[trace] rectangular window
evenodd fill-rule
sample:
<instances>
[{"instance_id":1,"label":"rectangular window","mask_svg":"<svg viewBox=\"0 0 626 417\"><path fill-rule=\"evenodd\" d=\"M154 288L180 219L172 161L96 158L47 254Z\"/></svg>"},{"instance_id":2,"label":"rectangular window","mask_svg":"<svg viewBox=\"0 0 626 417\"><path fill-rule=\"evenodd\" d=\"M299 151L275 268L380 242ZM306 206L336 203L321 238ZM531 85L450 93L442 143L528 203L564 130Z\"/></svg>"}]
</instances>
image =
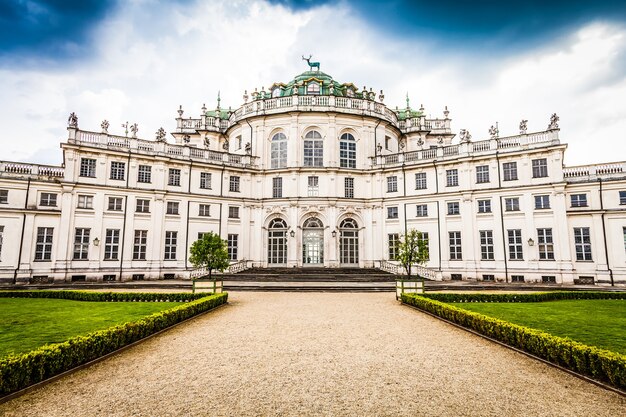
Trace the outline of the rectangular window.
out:
<instances>
[{"instance_id":1,"label":"rectangular window","mask_svg":"<svg viewBox=\"0 0 626 417\"><path fill-rule=\"evenodd\" d=\"M450 215L459 215L460 213L460 207L459 202L448 202L447 205L447 214Z\"/></svg>"},{"instance_id":2,"label":"rectangular window","mask_svg":"<svg viewBox=\"0 0 626 417\"><path fill-rule=\"evenodd\" d=\"M478 200L478 213L491 213L491 200L487 199L488 200Z\"/></svg>"},{"instance_id":3,"label":"rectangular window","mask_svg":"<svg viewBox=\"0 0 626 417\"><path fill-rule=\"evenodd\" d=\"M77 207L83 209L92 209L93 207L93 196L83 195L78 195L78 202Z\"/></svg>"},{"instance_id":4,"label":"rectangular window","mask_svg":"<svg viewBox=\"0 0 626 417\"><path fill-rule=\"evenodd\" d=\"M137 199L136 204L136 212L139 213L149 213L150 211L150 200L144 199Z\"/></svg>"},{"instance_id":5,"label":"rectangular window","mask_svg":"<svg viewBox=\"0 0 626 417\"><path fill-rule=\"evenodd\" d=\"M304 167L323 167L323 142L320 138L316 140L305 140L303 149L304 163Z\"/></svg>"},{"instance_id":6,"label":"rectangular window","mask_svg":"<svg viewBox=\"0 0 626 417\"><path fill-rule=\"evenodd\" d=\"M495 281L495 275L491 274L483 274L482 276L482 280L484 281L488 281L492 282Z\"/></svg>"},{"instance_id":7,"label":"rectangular window","mask_svg":"<svg viewBox=\"0 0 626 417\"><path fill-rule=\"evenodd\" d=\"M107 229L105 237L104 256L104 260L118 260L119 246L120 229Z\"/></svg>"},{"instance_id":8,"label":"rectangular window","mask_svg":"<svg viewBox=\"0 0 626 417\"><path fill-rule=\"evenodd\" d=\"M458 186L458 170L456 169L449 169L451 170L446 170L446 185L449 187L454 186Z\"/></svg>"},{"instance_id":9,"label":"rectangular window","mask_svg":"<svg viewBox=\"0 0 626 417\"><path fill-rule=\"evenodd\" d=\"M522 275L511 275L511 282L524 282L524 276Z\"/></svg>"},{"instance_id":10,"label":"rectangular window","mask_svg":"<svg viewBox=\"0 0 626 417\"><path fill-rule=\"evenodd\" d=\"M509 212L514 211L519 211L520 209L519 202L519 198L505 198L505 211Z\"/></svg>"},{"instance_id":11,"label":"rectangular window","mask_svg":"<svg viewBox=\"0 0 626 417\"><path fill-rule=\"evenodd\" d=\"M57 194L51 193L41 193L40 201L40 205L43 206L49 206L56 207L57 205Z\"/></svg>"},{"instance_id":12,"label":"rectangular window","mask_svg":"<svg viewBox=\"0 0 626 417\"><path fill-rule=\"evenodd\" d=\"M123 198L121 197L109 197L108 200L108 210L111 211L122 211Z\"/></svg>"},{"instance_id":13,"label":"rectangular window","mask_svg":"<svg viewBox=\"0 0 626 417\"><path fill-rule=\"evenodd\" d=\"M85 158L81 158L79 176L84 177L95 177L96 175L96 160L94 159Z\"/></svg>"},{"instance_id":14,"label":"rectangular window","mask_svg":"<svg viewBox=\"0 0 626 417\"><path fill-rule=\"evenodd\" d=\"M449 232L449 242L450 256L450 260L462 260L461 231L456 231L454 232Z\"/></svg>"},{"instance_id":15,"label":"rectangular window","mask_svg":"<svg viewBox=\"0 0 626 417\"><path fill-rule=\"evenodd\" d=\"M51 260L52 247L53 241L53 228L43 227L38 227L37 232L37 237L35 253L35 261L47 261Z\"/></svg>"},{"instance_id":16,"label":"rectangular window","mask_svg":"<svg viewBox=\"0 0 626 417\"><path fill-rule=\"evenodd\" d=\"M282 198L282 177L274 177L276 178L272 178L272 194L273 198Z\"/></svg>"},{"instance_id":17,"label":"rectangular window","mask_svg":"<svg viewBox=\"0 0 626 417\"><path fill-rule=\"evenodd\" d=\"M421 204L423 205L418 205L416 206L417 212L416 216L419 217L427 217L428 215L428 206L425 204Z\"/></svg>"},{"instance_id":18,"label":"rectangular window","mask_svg":"<svg viewBox=\"0 0 626 417\"><path fill-rule=\"evenodd\" d=\"M387 207L387 218L390 219L398 219L398 207L394 206L395 207Z\"/></svg>"},{"instance_id":19,"label":"rectangular window","mask_svg":"<svg viewBox=\"0 0 626 417\"><path fill-rule=\"evenodd\" d=\"M238 234L228 234L227 239L227 248L229 259L232 261L236 261L238 258Z\"/></svg>"},{"instance_id":20,"label":"rectangular window","mask_svg":"<svg viewBox=\"0 0 626 417\"><path fill-rule=\"evenodd\" d=\"M89 241L90 233L90 228L75 228L75 238L73 256L73 260L87 260L88 258Z\"/></svg>"},{"instance_id":21,"label":"rectangular window","mask_svg":"<svg viewBox=\"0 0 626 417\"><path fill-rule=\"evenodd\" d=\"M199 211L198 215L201 216L209 217L210 215L210 205L208 204L199 204Z\"/></svg>"},{"instance_id":22,"label":"rectangular window","mask_svg":"<svg viewBox=\"0 0 626 417\"><path fill-rule=\"evenodd\" d=\"M521 229L511 229L507 231L508 235L509 257L510 260L523 260L523 253L522 240Z\"/></svg>"},{"instance_id":23,"label":"rectangular window","mask_svg":"<svg viewBox=\"0 0 626 417\"><path fill-rule=\"evenodd\" d=\"M494 260L494 253L493 230L483 230L479 232L480 240L481 260Z\"/></svg>"},{"instance_id":24,"label":"rectangular window","mask_svg":"<svg viewBox=\"0 0 626 417\"><path fill-rule=\"evenodd\" d=\"M142 183L151 183L151 166L147 165L139 165L138 168L138 173L137 182Z\"/></svg>"},{"instance_id":25,"label":"rectangular window","mask_svg":"<svg viewBox=\"0 0 626 417\"><path fill-rule=\"evenodd\" d=\"M430 259L429 254L429 236L428 232L422 232L420 237L419 235L418 237L418 241L423 242L424 242L425 248L425 260L429 260Z\"/></svg>"},{"instance_id":26,"label":"rectangular window","mask_svg":"<svg viewBox=\"0 0 626 417\"><path fill-rule=\"evenodd\" d=\"M393 192L397 192L398 188L397 187L398 185L397 180L397 176L389 176L391 177L387 177L387 191L388 193Z\"/></svg>"},{"instance_id":27,"label":"rectangular window","mask_svg":"<svg viewBox=\"0 0 626 417\"><path fill-rule=\"evenodd\" d=\"M205 172L201 172L200 175L200 188L203 189L211 189L211 173Z\"/></svg>"},{"instance_id":28,"label":"rectangular window","mask_svg":"<svg viewBox=\"0 0 626 417\"><path fill-rule=\"evenodd\" d=\"M125 162L123 162L111 161L110 179L115 180L124 180L125 178Z\"/></svg>"},{"instance_id":29,"label":"rectangular window","mask_svg":"<svg viewBox=\"0 0 626 417\"><path fill-rule=\"evenodd\" d=\"M181 172L181 170L179 169L170 168L168 171L168 185L171 186L180 186Z\"/></svg>"},{"instance_id":30,"label":"rectangular window","mask_svg":"<svg viewBox=\"0 0 626 417\"><path fill-rule=\"evenodd\" d=\"M397 253L399 241L399 234L395 233L391 234L388 234L388 256L389 260L395 260L397 256L398 252Z\"/></svg>"},{"instance_id":31,"label":"rectangular window","mask_svg":"<svg viewBox=\"0 0 626 417\"><path fill-rule=\"evenodd\" d=\"M309 176L308 179L308 196L318 196L319 194L319 177L317 176Z\"/></svg>"},{"instance_id":32,"label":"rectangular window","mask_svg":"<svg viewBox=\"0 0 626 417\"><path fill-rule=\"evenodd\" d=\"M4 190L0 190L0 204L8 204L8 190L2 189Z\"/></svg>"},{"instance_id":33,"label":"rectangular window","mask_svg":"<svg viewBox=\"0 0 626 417\"><path fill-rule=\"evenodd\" d=\"M587 198L586 194L574 194L570 196L571 200L571 207L587 207L588 205Z\"/></svg>"},{"instance_id":34,"label":"rectangular window","mask_svg":"<svg viewBox=\"0 0 626 417\"><path fill-rule=\"evenodd\" d=\"M238 219L239 217L239 207L237 206L229 206L228 209L228 217L232 219Z\"/></svg>"},{"instance_id":35,"label":"rectangular window","mask_svg":"<svg viewBox=\"0 0 626 417\"><path fill-rule=\"evenodd\" d=\"M391 137L387 136L385 136L385 149L387 150L391 150Z\"/></svg>"},{"instance_id":36,"label":"rectangular window","mask_svg":"<svg viewBox=\"0 0 626 417\"><path fill-rule=\"evenodd\" d=\"M590 228L586 227L579 228L574 228L574 237L576 257L577 261L591 261L592 257L590 235Z\"/></svg>"},{"instance_id":37,"label":"rectangular window","mask_svg":"<svg viewBox=\"0 0 626 417\"><path fill-rule=\"evenodd\" d=\"M344 182L345 194L345 198L354 198L354 178L345 178Z\"/></svg>"},{"instance_id":38,"label":"rectangular window","mask_svg":"<svg viewBox=\"0 0 626 417\"><path fill-rule=\"evenodd\" d=\"M476 169L476 183L489 183L490 181L489 172L489 168L488 164L483 166L477 166Z\"/></svg>"},{"instance_id":39,"label":"rectangular window","mask_svg":"<svg viewBox=\"0 0 626 417\"><path fill-rule=\"evenodd\" d=\"M547 159L543 158L541 159L535 159L531 161L532 165L532 174L533 178L538 178L547 177L548 175Z\"/></svg>"},{"instance_id":40,"label":"rectangular window","mask_svg":"<svg viewBox=\"0 0 626 417\"><path fill-rule=\"evenodd\" d=\"M550 207L550 202L549 195L536 195L535 197L534 195L535 203L535 209L539 210L542 209L549 209Z\"/></svg>"},{"instance_id":41,"label":"rectangular window","mask_svg":"<svg viewBox=\"0 0 626 417\"><path fill-rule=\"evenodd\" d=\"M626 191L619 191L619 204L622 205L626 205Z\"/></svg>"},{"instance_id":42,"label":"rectangular window","mask_svg":"<svg viewBox=\"0 0 626 417\"><path fill-rule=\"evenodd\" d=\"M173 215L179 215L179 202L175 202L169 201L167 203L166 210L166 214Z\"/></svg>"},{"instance_id":43,"label":"rectangular window","mask_svg":"<svg viewBox=\"0 0 626 417\"><path fill-rule=\"evenodd\" d=\"M423 189L427 189L427 178L426 173L416 173L415 176L415 180L416 184L415 189L418 190Z\"/></svg>"},{"instance_id":44,"label":"rectangular window","mask_svg":"<svg viewBox=\"0 0 626 417\"><path fill-rule=\"evenodd\" d=\"M240 192L240 177L238 176L230 176L229 183L229 191L232 192Z\"/></svg>"},{"instance_id":45,"label":"rectangular window","mask_svg":"<svg viewBox=\"0 0 626 417\"><path fill-rule=\"evenodd\" d=\"M516 180L518 179L517 168L517 163L515 162L511 162L507 163L503 163L503 180L506 181L511 181Z\"/></svg>"},{"instance_id":46,"label":"rectangular window","mask_svg":"<svg viewBox=\"0 0 626 417\"><path fill-rule=\"evenodd\" d=\"M4 226L0 226L0 261L2 260L1 256L2 252L3 238L4 230ZM625 231L625 235L626 237L626 233Z\"/></svg>"},{"instance_id":47,"label":"rectangular window","mask_svg":"<svg viewBox=\"0 0 626 417\"><path fill-rule=\"evenodd\" d=\"M537 228L538 241L539 259L542 260L554 260L554 255L553 236L551 228Z\"/></svg>"},{"instance_id":48,"label":"rectangular window","mask_svg":"<svg viewBox=\"0 0 626 417\"><path fill-rule=\"evenodd\" d=\"M135 230L134 236L133 255L133 260L145 260L146 258L147 240L147 236L148 230Z\"/></svg>"},{"instance_id":49,"label":"rectangular window","mask_svg":"<svg viewBox=\"0 0 626 417\"><path fill-rule=\"evenodd\" d=\"M177 231L166 231L165 238L165 245L164 260L176 260L177 235Z\"/></svg>"}]
</instances>

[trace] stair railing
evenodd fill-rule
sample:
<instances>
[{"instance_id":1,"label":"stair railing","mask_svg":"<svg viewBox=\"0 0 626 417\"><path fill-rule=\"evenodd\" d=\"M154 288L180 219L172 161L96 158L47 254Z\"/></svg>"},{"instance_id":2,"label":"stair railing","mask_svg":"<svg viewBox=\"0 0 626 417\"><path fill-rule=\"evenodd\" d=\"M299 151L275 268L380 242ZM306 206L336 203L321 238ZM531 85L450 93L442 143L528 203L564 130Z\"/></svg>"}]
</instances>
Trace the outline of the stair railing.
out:
<instances>
[{"instance_id":1,"label":"stair railing","mask_svg":"<svg viewBox=\"0 0 626 417\"><path fill-rule=\"evenodd\" d=\"M244 259L233 263L227 268L227 272L230 273L236 273L241 272L250 268L252 266L249 266L250 262Z\"/></svg>"}]
</instances>

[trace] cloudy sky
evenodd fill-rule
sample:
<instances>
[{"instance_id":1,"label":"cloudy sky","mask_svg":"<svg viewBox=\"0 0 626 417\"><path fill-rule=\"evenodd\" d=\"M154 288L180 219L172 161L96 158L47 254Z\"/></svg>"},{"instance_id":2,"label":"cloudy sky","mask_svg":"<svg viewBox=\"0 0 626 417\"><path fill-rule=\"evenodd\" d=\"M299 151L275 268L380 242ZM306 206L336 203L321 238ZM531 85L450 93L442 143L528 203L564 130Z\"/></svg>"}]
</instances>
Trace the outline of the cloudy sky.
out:
<instances>
[{"instance_id":1,"label":"cloudy sky","mask_svg":"<svg viewBox=\"0 0 626 417\"><path fill-rule=\"evenodd\" d=\"M98 130L102 119L109 119L112 133L123 134L122 122L139 123L139 137L153 138L158 127L174 130L177 106L182 105L186 116L198 117L203 103L214 109L218 90L224 106L240 107L244 91L291 79L307 68L300 55L309 54L336 80L384 90L388 107L404 106L407 92L415 109L422 104L431 117L441 116L445 104L450 109L454 132L469 128L474 140L486 139L489 126L499 122L501 136L516 134L520 119L529 119L529 131L545 130L552 112L560 116L561 140L570 144L565 158L568 165L626 160L626 1L538 1L382 1L348 0L339 2L323 1L186 0L174 1L140 0L111 1L97 0L0 0L0 126L1 160L61 164L59 144L65 138L68 113L77 112L81 129Z\"/></svg>"}]
</instances>

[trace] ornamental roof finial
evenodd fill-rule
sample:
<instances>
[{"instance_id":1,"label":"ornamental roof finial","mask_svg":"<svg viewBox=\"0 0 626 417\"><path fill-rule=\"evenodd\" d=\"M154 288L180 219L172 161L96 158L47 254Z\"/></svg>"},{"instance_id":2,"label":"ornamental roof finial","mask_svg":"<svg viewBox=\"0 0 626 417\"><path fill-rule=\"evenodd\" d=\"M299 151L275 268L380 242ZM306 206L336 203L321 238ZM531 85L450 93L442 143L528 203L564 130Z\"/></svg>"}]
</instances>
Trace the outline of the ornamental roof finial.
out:
<instances>
[{"instance_id":1,"label":"ornamental roof finial","mask_svg":"<svg viewBox=\"0 0 626 417\"><path fill-rule=\"evenodd\" d=\"M220 104L221 100L220 94L220 90L218 90L217 99L217 109L219 112L220 108Z\"/></svg>"},{"instance_id":2,"label":"ornamental roof finial","mask_svg":"<svg viewBox=\"0 0 626 417\"><path fill-rule=\"evenodd\" d=\"M406 108L409 109L410 109L410 101L408 93L408 90L406 93Z\"/></svg>"}]
</instances>

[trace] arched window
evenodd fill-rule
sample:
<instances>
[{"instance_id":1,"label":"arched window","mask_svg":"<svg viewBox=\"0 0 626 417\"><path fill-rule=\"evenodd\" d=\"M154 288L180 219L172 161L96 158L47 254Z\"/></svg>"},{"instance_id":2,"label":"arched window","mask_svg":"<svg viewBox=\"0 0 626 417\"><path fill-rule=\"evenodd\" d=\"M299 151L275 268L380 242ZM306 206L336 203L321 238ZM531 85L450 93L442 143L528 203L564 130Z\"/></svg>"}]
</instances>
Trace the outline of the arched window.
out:
<instances>
[{"instance_id":1,"label":"arched window","mask_svg":"<svg viewBox=\"0 0 626 417\"><path fill-rule=\"evenodd\" d=\"M316 131L310 131L305 135L304 146L304 157L303 159L305 167L323 167L323 141L322 137L320 133Z\"/></svg>"},{"instance_id":2,"label":"arched window","mask_svg":"<svg viewBox=\"0 0 626 417\"><path fill-rule=\"evenodd\" d=\"M286 264L287 260L287 227L286 222L282 219L278 218L272 220L269 225L268 232L268 264Z\"/></svg>"},{"instance_id":3,"label":"arched window","mask_svg":"<svg viewBox=\"0 0 626 417\"><path fill-rule=\"evenodd\" d=\"M287 165L287 138L281 131L272 137L271 144L271 168L285 168Z\"/></svg>"},{"instance_id":4,"label":"arched window","mask_svg":"<svg viewBox=\"0 0 626 417\"><path fill-rule=\"evenodd\" d=\"M340 167L345 168L356 168L356 144L355 139L352 134L348 133L344 133L340 138Z\"/></svg>"},{"instance_id":5,"label":"arched window","mask_svg":"<svg viewBox=\"0 0 626 417\"><path fill-rule=\"evenodd\" d=\"M319 83L315 82L312 81L307 84L307 94L310 95L319 95L320 93L320 87Z\"/></svg>"},{"instance_id":6,"label":"arched window","mask_svg":"<svg viewBox=\"0 0 626 417\"><path fill-rule=\"evenodd\" d=\"M340 227L340 264L359 264L359 252L358 229L358 225L354 219L346 219L341 222Z\"/></svg>"},{"instance_id":7,"label":"arched window","mask_svg":"<svg viewBox=\"0 0 626 417\"><path fill-rule=\"evenodd\" d=\"M280 97L281 93L281 89L278 87L277 87L272 90L272 96L273 98Z\"/></svg>"},{"instance_id":8,"label":"arched window","mask_svg":"<svg viewBox=\"0 0 626 417\"><path fill-rule=\"evenodd\" d=\"M303 263L306 264L323 264L324 260L324 233L323 224L319 218L311 217L304 222L303 227L302 243Z\"/></svg>"}]
</instances>

